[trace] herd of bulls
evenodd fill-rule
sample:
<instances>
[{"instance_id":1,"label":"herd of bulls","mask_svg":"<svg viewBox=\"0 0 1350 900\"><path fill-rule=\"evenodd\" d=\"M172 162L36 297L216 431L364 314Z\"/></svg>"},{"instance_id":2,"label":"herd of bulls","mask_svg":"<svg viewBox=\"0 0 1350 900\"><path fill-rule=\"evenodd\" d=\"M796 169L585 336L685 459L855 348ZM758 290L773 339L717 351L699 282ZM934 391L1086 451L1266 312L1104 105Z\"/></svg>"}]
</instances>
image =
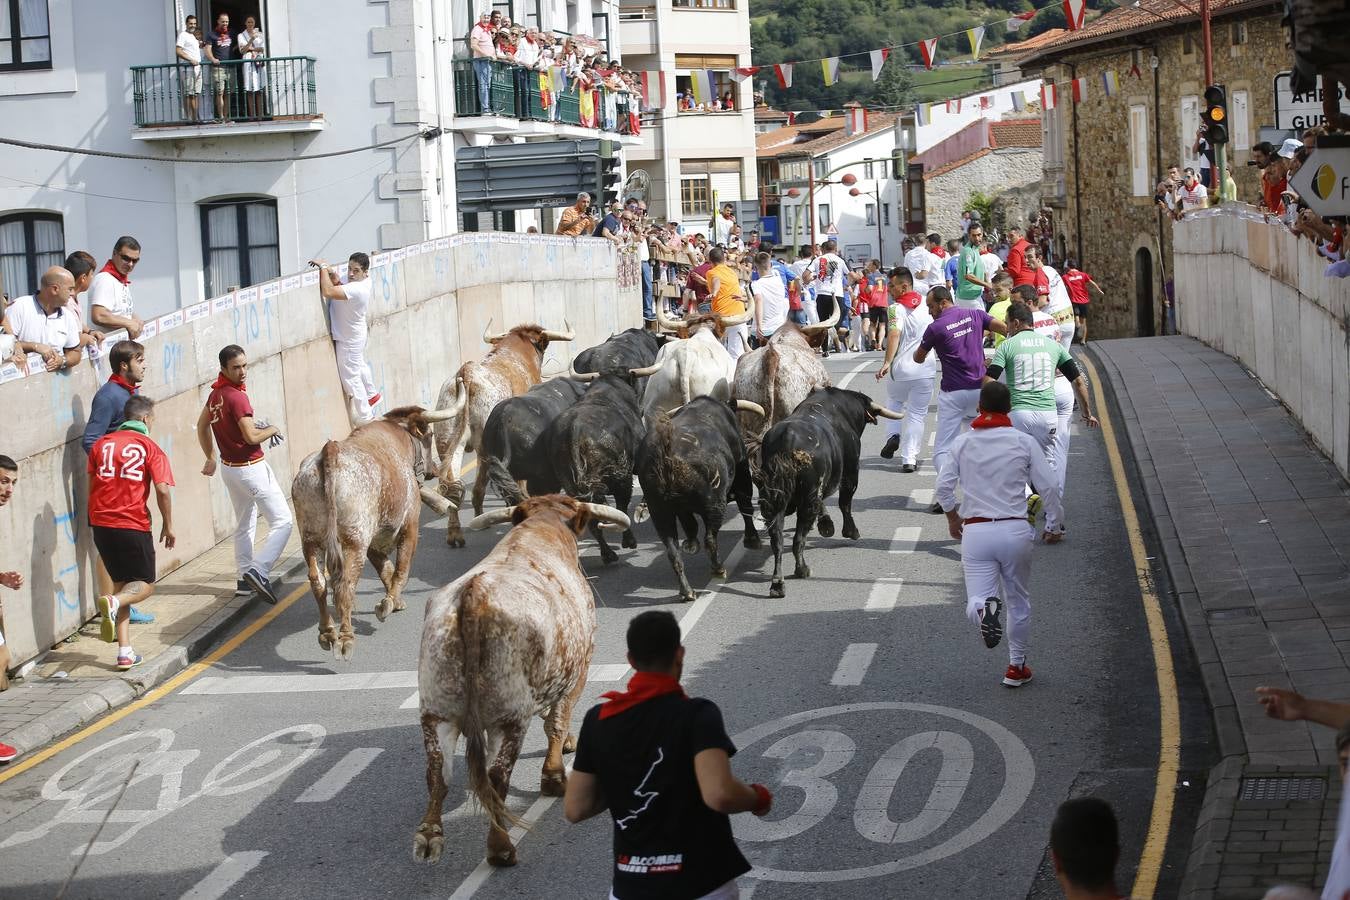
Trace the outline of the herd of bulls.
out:
<instances>
[{"instance_id":1,"label":"herd of bulls","mask_svg":"<svg viewBox=\"0 0 1350 900\"><path fill-rule=\"evenodd\" d=\"M375 610L379 619L405 607L401 598L416 547L421 504L449 516L449 546L465 545L458 513L466 489L459 476L466 451L477 453L470 530L514 524L483 561L431 596L424 620L418 678L430 802L415 835L415 858L435 861L443 848L441 818L455 745L463 735L469 786L490 817L487 860L495 865L513 865L517 856L507 832L514 819L504 802L510 777L530 718L542 716L548 741L540 792L560 796L567 782L562 757L572 741L567 729L591 660L595 622L594 592L579 562L577 541L589 530L607 564L618 559L601 529L620 528L622 547L637 547L629 514L635 477L685 600L694 600L677 543L689 554L698 550L700 521L714 577L725 577L717 537L730 501L744 520L744 546L761 547L752 504L756 488L774 559L770 597L784 597L781 563L784 517L795 513L794 577L809 577L804 544L813 525L827 538L835 533L824 500L838 490L845 539L859 537L850 507L858 482L861 433L880 416L900 418L861 393L831 387L816 350L836 321L781 327L766 343L734 360L723 344L724 328L750 320L754 309L739 317L697 315L678 321L660 313L661 333L634 327L575 355L568 376L543 380L542 363L550 341L571 341L576 335L525 324L483 339L493 348L483 359L466 363L443 385L435 410L404 406L309 455L300 466L292 491L311 588L319 608L319 645L349 659L356 642L351 618L363 557L373 564L386 591ZM483 514L488 485L508 507ZM419 486L428 478L439 479L438 491ZM327 602L331 585L336 624Z\"/></svg>"}]
</instances>

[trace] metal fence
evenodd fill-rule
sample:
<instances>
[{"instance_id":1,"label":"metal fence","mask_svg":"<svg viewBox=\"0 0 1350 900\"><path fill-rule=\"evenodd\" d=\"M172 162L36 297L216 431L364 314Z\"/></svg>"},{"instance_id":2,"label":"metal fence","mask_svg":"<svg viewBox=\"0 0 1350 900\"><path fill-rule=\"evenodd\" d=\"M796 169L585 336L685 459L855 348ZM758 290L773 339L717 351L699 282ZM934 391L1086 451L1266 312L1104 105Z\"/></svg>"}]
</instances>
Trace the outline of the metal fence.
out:
<instances>
[{"instance_id":1,"label":"metal fence","mask_svg":"<svg viewBox=\"0 0 1350 900\"><path fill-rule=\"evenodd\" d=\"M575 89L555 91L556 111L543 105L538 72L500 60L491 60L490 64L489 99L492 114L525 120L557 122L570 125L581 125L580 98ZM470 60L460 59L453 62L456 114L460 116L477 116L485 114L480 103L475 74ZM632 95L621 93L618 98L615 131L624 134L633 133L628 114ZM598 119L602 119L601 106L607 91L602 88L591 91Z\"/></svg>"},{"instance_id":2,"label":"metal fence","mask_svg":"<svg viewBox=\"0 0 1350 900\"><path fill-rule=\"evenodd\" d=\"M187 63L137 66L131 68L135 125L139 127L237 121L262 121L280 118L316 117L318 113L315 83L315 59L308 57L273 57L254 60L241 60L193 65Z\"/></svg>"}]
</instances>

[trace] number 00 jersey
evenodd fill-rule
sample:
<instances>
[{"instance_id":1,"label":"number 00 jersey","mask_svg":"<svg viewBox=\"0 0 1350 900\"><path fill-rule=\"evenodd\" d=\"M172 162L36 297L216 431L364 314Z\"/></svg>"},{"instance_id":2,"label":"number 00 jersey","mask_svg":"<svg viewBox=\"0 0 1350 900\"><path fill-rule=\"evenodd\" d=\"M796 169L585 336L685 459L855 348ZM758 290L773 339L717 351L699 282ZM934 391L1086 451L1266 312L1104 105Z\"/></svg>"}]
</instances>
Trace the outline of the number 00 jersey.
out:
<instances>
[{"instance_id":1,"label":"number 00 jersey","mask_svg":"<svg viewBox=\"0 0 1350 900\"><path fill-rule=\"evenodd\" d=\"M87 468L90 483L89 522L94 526L151 532L147 501L152 483L174 485L168 457L150 437L124 425L121 429L101 437L91 448Z\"/></svg>"},{"instance_id":2,"label":"number 00 jersey","mask_svg":"<svg viewBox=\"0 0 1350 900\"><path fill-rule=\"evenodd\" d=\"M1027 329L1003 341L996 350L989 364L1002 369L1011 395L1012 409L1056 411L1054 382L1058 368L1071 358L1061 343Z\"/></svg>"}]
</instances>

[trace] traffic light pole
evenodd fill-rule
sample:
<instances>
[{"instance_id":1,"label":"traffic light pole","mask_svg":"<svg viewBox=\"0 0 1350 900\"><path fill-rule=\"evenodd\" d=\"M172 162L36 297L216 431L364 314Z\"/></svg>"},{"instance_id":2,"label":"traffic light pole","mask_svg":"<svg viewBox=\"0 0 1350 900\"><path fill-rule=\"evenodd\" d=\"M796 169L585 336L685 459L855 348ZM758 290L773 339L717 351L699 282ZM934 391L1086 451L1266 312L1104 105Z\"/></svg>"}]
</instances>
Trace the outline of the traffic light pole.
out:
<instances>
[{"instance_id":1,"label":"traffic light pole","mask_svg":"<svg viewBox=\"0 0 1350 900\"><path fill-rule=\"evenodd\" d=\"M1204 85L1214 85L1213 57L1211 19L1211 0L1200 0L1200 13L1205 73ZM1208 187L1217 191L1223 185L1221 167L1222 150L1211 141L1210 146L1214 154L1214 165L1211 170L1211 178L1212 184Z\"/></svg>"}]
</instances>

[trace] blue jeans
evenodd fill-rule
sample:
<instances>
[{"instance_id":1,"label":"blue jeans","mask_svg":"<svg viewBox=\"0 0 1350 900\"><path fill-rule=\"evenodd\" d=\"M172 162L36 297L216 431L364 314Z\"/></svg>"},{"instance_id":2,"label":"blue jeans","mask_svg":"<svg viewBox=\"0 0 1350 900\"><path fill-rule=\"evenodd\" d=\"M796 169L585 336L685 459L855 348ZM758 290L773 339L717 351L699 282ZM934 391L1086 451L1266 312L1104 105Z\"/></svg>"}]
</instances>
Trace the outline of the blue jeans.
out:
<instances>
[{"instance_id":1,"label":"blue jeans","mask_svg":"<svg viewBox=\"0 0 1350 900\"><path fill-rule=\"evenodd\" d=\"M481 113L486 114L491 112L490 91L491 67L492 60L487 58L476 58L471 61L477 85Z\"/></svg>"},{"instance_id":2,"label":"blue jeans","mask_svg":"<svg viewBox=\"0 0 1350 900\"><path fill-rule=\"evenodd\" d=\"M651 265L650 261L644 260L641 264L643 299L643 321L655 321L653 281Z\"/></svg>"}]
</instances>

